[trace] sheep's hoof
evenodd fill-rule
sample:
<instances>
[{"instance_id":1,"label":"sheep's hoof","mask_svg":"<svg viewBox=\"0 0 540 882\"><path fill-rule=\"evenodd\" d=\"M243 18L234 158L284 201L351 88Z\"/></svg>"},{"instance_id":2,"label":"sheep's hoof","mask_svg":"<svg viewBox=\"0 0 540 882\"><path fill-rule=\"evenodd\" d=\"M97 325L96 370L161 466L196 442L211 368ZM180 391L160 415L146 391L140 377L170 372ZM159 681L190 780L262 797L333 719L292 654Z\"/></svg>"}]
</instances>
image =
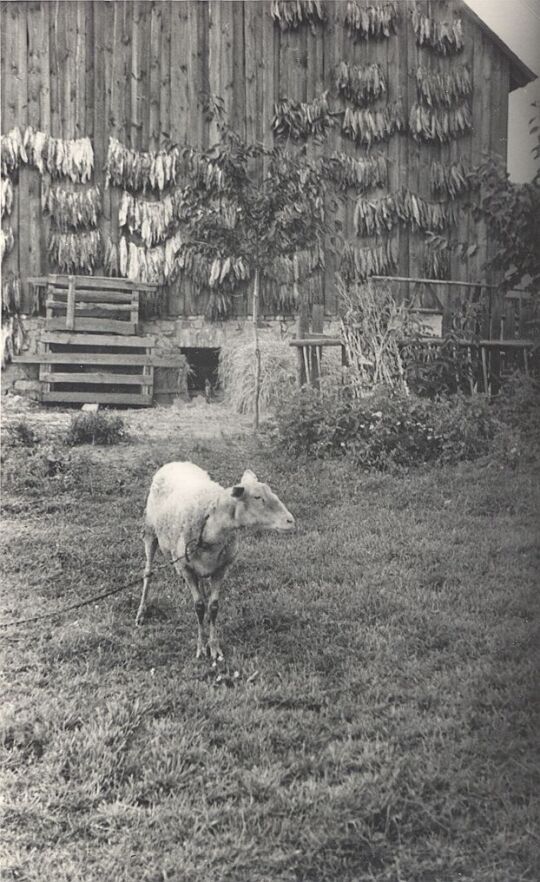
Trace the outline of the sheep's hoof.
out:
<instances>
[{"instance_id":1,"label":"sheep's hoof","mask_svg":"<svg viewBox=\"0 0 540 882\"><path fill-rule=\"evenodd\" d=\"M219 645L208 645L208 654L212 660L213 666L215 666L217 662L224 662L224 656L222 651Z\"/></svg>"},{"instance_id":2,"label":"sheep's hoof","mask_svg":"<svg viewBox=\"0 0 540 882\"><path fill-rule=\"evenodd\" d=\"M140 627L144 624L145 616L145 611L139 611L137 614L135 622L136 626Z\"/></svg>"},{"instance_id":3,"label":"sheep's hoof","mask_svg":"<svg viewBox=\"0 0 540 882\"><path fill-rule=\"evenodd\" d=\"M203 643L198 643L197 648L196 655L196 659L205 658L208 652L208 647Z\"/></svg>"}]
</instances>

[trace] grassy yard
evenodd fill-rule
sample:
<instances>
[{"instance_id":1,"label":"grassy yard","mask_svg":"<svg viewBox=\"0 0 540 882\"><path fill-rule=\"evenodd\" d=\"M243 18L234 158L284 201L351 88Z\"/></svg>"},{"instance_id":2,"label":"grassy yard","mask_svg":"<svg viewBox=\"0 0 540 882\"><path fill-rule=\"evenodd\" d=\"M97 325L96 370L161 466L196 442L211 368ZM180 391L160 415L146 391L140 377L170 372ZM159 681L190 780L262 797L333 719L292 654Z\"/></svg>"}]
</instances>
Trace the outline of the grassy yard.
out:
<instances>
[{"instance_id":1,"label":"grassy yard","mask_svg":"<svg viewBox=\"0 0 540 882\"><path fill-rule=\"evenodd\" d=\"M540 878L537 805L540 782L533 711L537 666L538 473L532 464L511 470L481 464L387 476L365 475L341 463L297 465L271 455L263 439L186 441L176 432L158 443L136 441L108 450L77 448L54 476L33 478L9 465L13 452L5 451L2 622L50 610L136 578L142 571L141 515L151 475L157 466L172 459L193 459L226 485L235 482L247 465L268 481L299 520L296 536L245 536L241 558L227 581L219 616L227 661L220 672L195 659L196 620L189 595L169 567L156 576L148 624L134 629L139 587L38 626L0 632L4 654L0 743L2 755L2 879L35 882L318 882L523 882Z\"/></svg>"}]
</instances>

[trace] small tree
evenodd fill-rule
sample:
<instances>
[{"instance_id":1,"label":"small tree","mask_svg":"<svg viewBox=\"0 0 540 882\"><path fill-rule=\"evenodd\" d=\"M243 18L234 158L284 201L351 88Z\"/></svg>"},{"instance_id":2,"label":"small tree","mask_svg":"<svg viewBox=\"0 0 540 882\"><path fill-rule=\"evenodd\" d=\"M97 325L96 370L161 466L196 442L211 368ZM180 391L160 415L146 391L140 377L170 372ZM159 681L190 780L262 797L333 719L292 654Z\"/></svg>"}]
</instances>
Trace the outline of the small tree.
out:
<instances>
[{"instance_id":1,"label":"small tree","mask_svg":"<svg viewBox=\"0 0 540 882\"><path fill-rule=\"evenodd\" d=\"M299 255L309 253L322 255L326 230L325 213L325 185L318 166L300 153L293 154L281 148L267 149L259 145L247 145L227 127L222 127L220 142L197 156L197 167L201 173L193 175L183 194L185 240L180 252L180 263L189 264L194 256L205 261L209 272L208 283L216 301L217 314L225 315L232 290L243 282L251 283L255 355L255 428L259 423L260 355L257 328L262 277L273 280L280 260L292 260L297 268ZM318 264L315 258L301 263L310 266ZM295 281L301 281L300 269L295 276Z\"/></svg>"},{"instance_id":2,"label":"small tree","mask_svg":"<svg viewBox=\"0 0 540 882\"><path fill-rule=\"evenodd\" d=\"M496 253L488 262L487 267L504 271L504 285L509 288L516 284L532 291L537 291L540 284L540 250L538 246L538 231L540 227L540 167L531 183L515 184L511 182L502 159L490 158L477 169L475 174L476 182L479 186L479 198L474 210L476 218L485 220L489 235L496 245ZM540 159L540 141L533 149L534 158ZM531 124L531 134L537 134L539 129L533 117Z\"/></svg>"}]
</instances>

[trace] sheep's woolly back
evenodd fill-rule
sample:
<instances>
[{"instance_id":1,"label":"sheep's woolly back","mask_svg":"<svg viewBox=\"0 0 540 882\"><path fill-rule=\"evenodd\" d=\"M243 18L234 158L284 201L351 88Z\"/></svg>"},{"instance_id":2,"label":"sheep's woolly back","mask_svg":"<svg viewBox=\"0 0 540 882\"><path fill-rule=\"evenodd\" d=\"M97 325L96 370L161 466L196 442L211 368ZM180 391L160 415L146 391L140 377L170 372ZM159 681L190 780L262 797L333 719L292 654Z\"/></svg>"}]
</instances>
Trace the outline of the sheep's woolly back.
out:
<instances>
[{"instance_id":1,"label":"sheep's woolly back","mask_svg":"<svg viewBox=\"0 0 540 882\"><path fill-rule=\"evenodd\" d=\"M175 551L181 538L187 543L198 539L205 519L219 501L227 492L222 486L211 480L208 473L192 463L186 462L178 462L165 465L156 473L152 482L147 502L145 517L147 525L155 532L162 550Z\"/></svg>"}]
</instances>

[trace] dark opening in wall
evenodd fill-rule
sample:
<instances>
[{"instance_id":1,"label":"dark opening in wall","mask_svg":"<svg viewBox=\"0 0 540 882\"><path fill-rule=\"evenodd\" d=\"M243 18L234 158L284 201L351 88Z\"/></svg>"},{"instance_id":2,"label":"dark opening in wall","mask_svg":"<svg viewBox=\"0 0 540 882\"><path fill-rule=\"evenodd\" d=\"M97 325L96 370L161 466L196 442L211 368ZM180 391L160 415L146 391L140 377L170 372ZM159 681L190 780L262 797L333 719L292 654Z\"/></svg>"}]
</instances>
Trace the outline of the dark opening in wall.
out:
<instances>
[{"instance_id":1,"label":"dark opening in wall","mask_svg":"<svg viewBox=\"0 0 540 882\"><path fill-rule=\"evenodd\" d=\"M219 385L218 366L220 349L216 347L194 348L189 347L181 350L188 362L190 369L188 376L188 390L191 397L198 394L205 394L207 390L207 380L210 384L212 397L215 397Z\"/></svg>"}]
</instances>

